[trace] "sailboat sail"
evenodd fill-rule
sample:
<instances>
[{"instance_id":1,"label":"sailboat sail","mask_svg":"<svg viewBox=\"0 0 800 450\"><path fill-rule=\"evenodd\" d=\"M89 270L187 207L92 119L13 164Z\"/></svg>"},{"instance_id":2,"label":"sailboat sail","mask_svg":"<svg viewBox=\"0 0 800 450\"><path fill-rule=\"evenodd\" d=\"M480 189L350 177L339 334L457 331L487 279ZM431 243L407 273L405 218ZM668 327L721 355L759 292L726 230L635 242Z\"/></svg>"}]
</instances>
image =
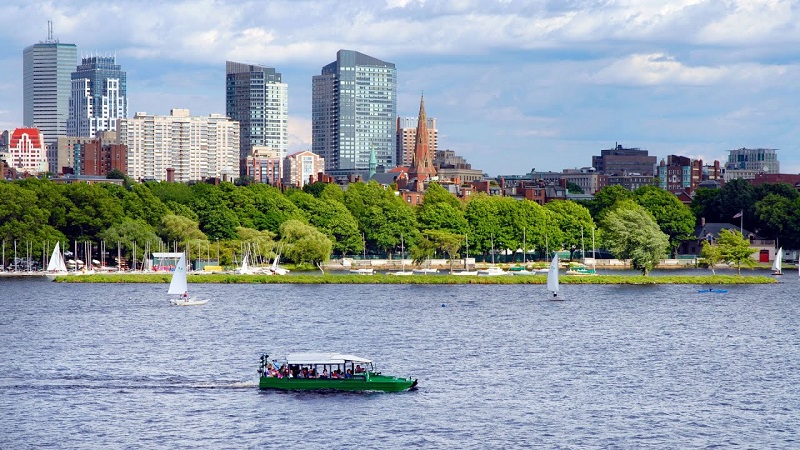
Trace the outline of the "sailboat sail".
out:
<instances>
[{"instance_id":1,"label":"sailboat sail","mask_svg":"<svg viewBox=\"0 0 800 450\"><path fill-rule=\"evenodd\" d=\"M559 285L558 258L558 254L556 253L553 258L549 268L547 280L547 289L555 295L557 295L559 291Z\"/></svg>"},{"instance_id":2,"label":"sailboat sail","mask_svg":"<svg viewBox=\"0 0 800 450\"><path fill-rule=\"evenodd\" d=\"M48 264L47 270L51 272L68 272L62 255L60 251L60 242L56 242L56 244Z\"/></svg>"},{"instance_id":3,"label":"sailboat sail","mask_svg":"<svg viewBox=\"0 0 800 450\"><path fill-rule=\"evenodd\" d=\"M187 273L185 255L181 256L175 268L169 288L168 294L173 295L180 295L188 292Z\"/></svg>"},{"instance_id":4,"label":"sailboat sail","mask_svg":"<svg viewBox=\"0 0 800 450\"><path fill-rule=\"evenodd\" d=\"M775 256L772 267L773 273L778 274L782 272L782 248L783 247L779 248Z\"/></svg>"}]
</instances>

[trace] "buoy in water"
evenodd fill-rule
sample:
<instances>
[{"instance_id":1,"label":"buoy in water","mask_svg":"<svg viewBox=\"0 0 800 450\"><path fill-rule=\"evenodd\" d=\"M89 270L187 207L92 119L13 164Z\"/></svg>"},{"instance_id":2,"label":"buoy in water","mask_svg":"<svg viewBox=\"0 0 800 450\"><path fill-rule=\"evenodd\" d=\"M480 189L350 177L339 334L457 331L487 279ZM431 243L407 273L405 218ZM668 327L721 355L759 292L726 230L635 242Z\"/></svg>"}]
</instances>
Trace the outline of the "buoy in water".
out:
<instances>
[{"instance_id":1,"label":"buoy in water","mask_svg":"<svg viewBox=\"0 0 800 450\"><path fill-rule=\"evenodd\" d=\"M445 307L446 307L446 306L444 303L440 306Z\"/></svg>"}]
</instances>

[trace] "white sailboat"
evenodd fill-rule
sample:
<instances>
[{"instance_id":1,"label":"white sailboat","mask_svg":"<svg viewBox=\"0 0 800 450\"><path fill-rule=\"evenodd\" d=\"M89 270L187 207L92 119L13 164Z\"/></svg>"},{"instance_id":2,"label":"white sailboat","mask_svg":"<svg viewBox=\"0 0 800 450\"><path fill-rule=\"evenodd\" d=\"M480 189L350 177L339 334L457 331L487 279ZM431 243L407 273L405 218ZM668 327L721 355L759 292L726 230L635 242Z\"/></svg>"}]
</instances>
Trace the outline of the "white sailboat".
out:
<instances>
[{"instance_id":1,"label":"white sailboat","mask_svg":"<svg viewBox=\"0 0 800 450\"><path fill-rule=\"evenodd\" d=\"M362 234L363 251L362 267L357 267L349 269L349 273L353 274L364 275L374 275L374 269L367 266L371 263L366 259L366 243L365 236Z\"/></svg>"},{"instance_id":2,"label":"white sailboat","mask_svg":"<svg viewBox=\"0 0 800 450\"><path fill-rule=\"evenodd\" d=\"M782 275L782 256L783 254L782 247L778 249L773 262L772 271L773 276L774 275Z\"/></svg>"},{"instance_id":3,"label":"white sailboat","mask_svg":"<svg viewBox=\"0 0 800 450\"><path fill-rule=\"evenodd\" d=\"M253 273L253 270L250 268L249 263L249 253L246 253L243 258L241 266L236 272L238 274L243 274L248 275Z\"/></svg>"},{"instance_id":4,"label":"white sailboat","mask_svg":"<svg viewBox=\"0 0 800 450\"><path fill-rule=\"evenodd\" d=\"M553 258L550 265L547 278L547 290L551 292L552 294L551 300L563 300L563 297L559 295L559 265L558 254L556 253Z\"/></svg>"},{"instance_id":5,"label":"white sailboat","mask_svg":"<svg viewBox=\"0 0 800 450\"><path fill-rule=\"evenodd\" d=\"M207 304L208 300L202 300L190 297L188 292L187 271L185 255L182 255L179 260L176 266L169 286L168 295L177 296L172 298L170 300L173 305L182 306L190 306Z\"/></svg>"},{"instance_id":6,"label":"white sailboat","mask_svg":"<svg viewBox=\"0 0 800 450\"><path fill-rule=\"evenodd\" d=\"M283 267L279 266L280 257L281 253L278 253L269 269L273 274L278 275L287 275L290 271L290 270Z\"/></svg>"}]
</instances>

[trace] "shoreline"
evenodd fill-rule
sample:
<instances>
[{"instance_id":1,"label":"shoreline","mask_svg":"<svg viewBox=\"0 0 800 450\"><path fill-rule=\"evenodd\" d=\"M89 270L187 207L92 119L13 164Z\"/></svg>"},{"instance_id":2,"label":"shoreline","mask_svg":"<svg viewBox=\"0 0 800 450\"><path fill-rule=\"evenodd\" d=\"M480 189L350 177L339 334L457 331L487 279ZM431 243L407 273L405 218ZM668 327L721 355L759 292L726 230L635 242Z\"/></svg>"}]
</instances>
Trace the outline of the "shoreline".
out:
<instances>
[{"instance_id":1,"label":"shoreline","mask_svg":"<svg viewBox=\"0 0 800 450\"><path fill-rule=\"evenodd\" d=\"M245 275L212 273L214 274L189 274L188 283L231 284L425 284L454 285L464 284L481 285L502 285L517 284L546 285L546 274L522 276L515 275L493 276L424 275L404 276L394 276L380 273L373 275L333 274L295 274L283 276L273 275ZM603 275L594 276L572 275L561 275L560 284L636 285L682 284L687 285L722 285L767 284L777 283L777 279L762 275L672 275L654 276L632 275ZM54 282L73 283L169 283L172 274L164 273L115 274L60 275L55 277Z\"/></svg>"}]
</instances>

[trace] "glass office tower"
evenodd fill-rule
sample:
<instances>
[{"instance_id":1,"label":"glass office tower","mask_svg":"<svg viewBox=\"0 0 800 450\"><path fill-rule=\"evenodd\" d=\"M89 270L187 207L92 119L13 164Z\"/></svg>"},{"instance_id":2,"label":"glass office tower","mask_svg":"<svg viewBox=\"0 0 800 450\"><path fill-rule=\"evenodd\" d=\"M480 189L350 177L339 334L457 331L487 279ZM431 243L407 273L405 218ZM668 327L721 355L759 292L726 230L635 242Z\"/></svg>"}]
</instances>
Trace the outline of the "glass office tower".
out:
<instances>
[{"instance_id":1,"label":"glass office tower","mask_svg":"<svg viewBox=\"0 0 800 450\"><path fill-rule=\"evenodd\" d=\"M67 135L80 137L93 136L99 131L116 131L118 122L127 116L126 74L116 62L114 57L93 56L84 58L71 76L71 97L69 103L69 117L67 125Z\"/></svg>"},{"instance_id":2,"label":"glass office tower","mask_svg":"<svg viewBox=\"0 0 800 450\"><path fill-rule=\"evenodd\" d=\"M312 151L325 159L325 172L341 179L351 175L368 176L371 152L375 153L377 164L390 168L396 166L396 118L397 104L396 100L397 82L395 65L355 51L341 49L337 54L337 60L323 67L321 74L312 78Z\"/></svg>"}]
</instances>

